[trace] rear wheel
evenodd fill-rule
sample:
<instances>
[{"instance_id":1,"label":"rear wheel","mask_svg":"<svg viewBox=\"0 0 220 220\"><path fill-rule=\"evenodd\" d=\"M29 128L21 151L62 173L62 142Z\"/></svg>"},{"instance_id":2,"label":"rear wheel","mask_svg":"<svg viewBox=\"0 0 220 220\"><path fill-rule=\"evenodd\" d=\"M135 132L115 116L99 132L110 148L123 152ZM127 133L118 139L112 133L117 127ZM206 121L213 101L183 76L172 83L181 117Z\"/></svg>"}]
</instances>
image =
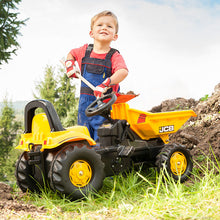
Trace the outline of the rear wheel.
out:
<instances>
[{"instance_id":1,"label":"rear wheel","mask_svg":"<svg viewBox=\"0 0 220 220\"><path fill-rule=\"evenodd\" d=\"M103 181L105 177L104 168L104 164L101 160L101 156L95 152L94 148L89 148L88 145L83 142L78 142L74 143L71 143L62 148L57 154L54 159L51 165L49 176L51 188L56 191L56 190L62 194L66 195L69 199L74 200L79 199L83 197L88 195L88 193L94 191L98 191L102 186Z\"/></svg>"},{"instance_id":2,"label":"rear wheel","mask_svg":"<svg viewBox=\"0 0 220 220\"><path fill-rule=\"evenodd\" d=\"M33 170L32 166L28 165L28 159L27 152L23 152L20 156L16 164L16 168L15 175L17 183L17 184L23 192L27 192L28 190L32 192L40 192L40 190L37 184L37 182L33 177Z\"/></svg>"},{"instance_id":3,"label":"rear wheel","mask_svg":"<svg viewBox=\"0 0 220 220\"><path fill-rule=\"evenodd\" d=\"M182 182L186 181L191 174L193 166L192 159L190 153L186 148L181 145L175 144L168 144L161 150L160 154L157 155L156 164L160 171L161 170L165 168L165 175L168 175L174 178L174 180L180 180L180 182Z\"/></svg>"}]
</instances>

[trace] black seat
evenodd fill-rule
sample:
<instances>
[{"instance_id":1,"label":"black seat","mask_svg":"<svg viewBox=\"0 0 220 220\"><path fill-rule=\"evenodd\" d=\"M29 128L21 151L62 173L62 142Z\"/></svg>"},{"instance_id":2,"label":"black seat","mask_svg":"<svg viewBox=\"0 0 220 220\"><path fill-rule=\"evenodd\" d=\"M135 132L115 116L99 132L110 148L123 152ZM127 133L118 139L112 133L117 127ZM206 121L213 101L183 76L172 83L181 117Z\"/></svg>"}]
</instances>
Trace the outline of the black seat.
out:
<instances>
[{"instance_id":1,"label":"black seat","mask_svg":"<svg viewBox=\"0 0 220 220\"><path fill-rule=\"evenodd\" d=\"M38 108L42 108L44 111L47 117L50 127L51 131L53 132L57 131L61 131L65 130L62 125L55 109L51 102L42 99L39 99L31 101L25 106L24 118L25 116L25 129L24 133L31 133L32 123L33 118L35 114L35 110Z\"/></svg>"}]
</instances>

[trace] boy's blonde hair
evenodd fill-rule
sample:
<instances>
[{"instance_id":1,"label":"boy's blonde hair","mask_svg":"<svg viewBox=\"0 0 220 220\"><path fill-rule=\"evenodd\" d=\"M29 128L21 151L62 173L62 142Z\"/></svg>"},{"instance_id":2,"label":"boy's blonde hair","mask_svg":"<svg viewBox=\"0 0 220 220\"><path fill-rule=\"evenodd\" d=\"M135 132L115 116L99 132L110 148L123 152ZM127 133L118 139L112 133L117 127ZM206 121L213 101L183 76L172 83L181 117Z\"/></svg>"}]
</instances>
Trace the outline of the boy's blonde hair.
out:
<instances>
[{"instance_id":1,"label":"boy's blonde hair","mask_svg":"<svg viewBox=\"0 0 220 220\"><path fill-rule=\"evenodd\" d=\"M106 11L103 11L97 14L93 17L92 16L91 23L91 31L92 29L94 24L97 19L104 16L110 16L115 20L116 30L116 35L118 32L119 27L118 22L118 20L115 14L110 11L104 10Z\"/></svg>"}]
</instances>

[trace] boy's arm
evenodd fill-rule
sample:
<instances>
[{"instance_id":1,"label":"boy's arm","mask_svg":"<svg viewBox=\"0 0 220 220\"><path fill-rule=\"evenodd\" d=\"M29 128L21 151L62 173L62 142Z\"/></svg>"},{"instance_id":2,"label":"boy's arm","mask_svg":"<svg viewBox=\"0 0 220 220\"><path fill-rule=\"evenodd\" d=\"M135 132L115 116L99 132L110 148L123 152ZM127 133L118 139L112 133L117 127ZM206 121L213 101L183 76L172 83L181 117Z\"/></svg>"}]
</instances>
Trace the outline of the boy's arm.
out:
<instances>
[{"instance_id":1,"label":"boy's arm","mask_svg":"<svg viewBox=\"0 0 220 220\"><path fill-rule=\"evenodd\" d=\"M128 74L128 70L126 69L120 69L116 71L110 78L111 82L110 85L112 85L117 84L121 82L126 78Z\"/></svg>"},{"instance_id":2,"label":"boy's arm","mask_svg":"<svg viewBox=\"0 0 220 220\"><path fill-rule=\"evenodd\" d=\"M75 59L71 53L68 53L67 58L67 60L74 60L75 62Z\"/></svg>"},{"instance_id":3,"label":"boy's arm","mask_svg":"<svg viewBox=\"0 0 220 220\"><path fill-rule=\"evenodd\" d=\"M94 91L94 95L97 97L101 97L102 95L102 94L106 92L109 86L110 87L112 85L117 84L124 80L128 74L128 70L126 69L120 69L118 70L110 77L103 81L100 85L96 86L96 87Z\"/></svg>"}]
</instances>

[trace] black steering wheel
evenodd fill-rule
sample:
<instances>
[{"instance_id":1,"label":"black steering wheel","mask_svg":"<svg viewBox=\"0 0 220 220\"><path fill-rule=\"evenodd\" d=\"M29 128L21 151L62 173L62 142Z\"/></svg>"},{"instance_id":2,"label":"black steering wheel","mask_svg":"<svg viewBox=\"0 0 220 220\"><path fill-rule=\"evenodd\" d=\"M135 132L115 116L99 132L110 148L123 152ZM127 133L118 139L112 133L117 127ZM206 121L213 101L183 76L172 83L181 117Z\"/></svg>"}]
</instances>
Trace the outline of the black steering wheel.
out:
<instances>
[{"instance_id":1,"label":"black steering wheel","mask_svg":"<svg viewBox=\"0 0 220 220\"><path fill-rule=\"evenodd\" d=\"M106 111L110 110L111 105L117 100L117 96L113 93L109 94L107 94L102 97L97 99L88 106L85 111L86 116L91 117L91 116L100 115ZM109 101L107 100L110 99ZM108 102L103 102L106 101Z\"/></svg>"}]
</instances>

